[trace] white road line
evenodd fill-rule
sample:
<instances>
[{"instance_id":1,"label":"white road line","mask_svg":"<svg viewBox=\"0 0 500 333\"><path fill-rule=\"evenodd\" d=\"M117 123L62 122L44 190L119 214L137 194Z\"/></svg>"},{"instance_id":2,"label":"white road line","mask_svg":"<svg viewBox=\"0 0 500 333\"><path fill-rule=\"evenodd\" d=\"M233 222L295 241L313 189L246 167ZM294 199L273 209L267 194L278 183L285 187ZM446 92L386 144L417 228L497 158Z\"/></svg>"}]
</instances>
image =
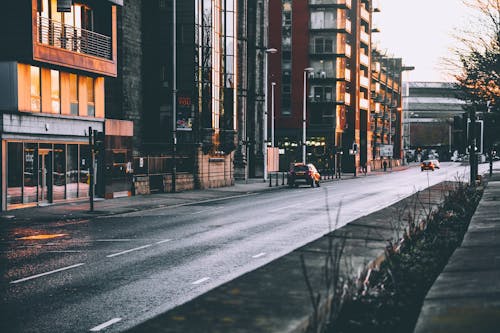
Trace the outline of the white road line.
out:
<instances>
[{"instance_id":1,"label":"white road line","mask_svg":"<svg viewBox=\"0 0 500 333\"><path fill-rule=\"evenodd\" d=\"M262 252L257 254L253 256L251 257L253 258L259 258L266 255L266 253Z\"/></svg>"},{"instance_id":2,"label":"white road line","mask_svg":"<svg viewBox=\"0 0 500 333\"><path fill-rule=\"evenodd\" d=\"M61 268L51 271L35 275L10 282L12 284L14 284L26 281L44 276L55 273L78 267L84 265L84 263L81 263L77 264Z\"/></svg>"},{"instance_id":3,"label":"white road line","mask_svg":"<svg viewBox=\"0 0 500 333\"><path fill-rule=\"evenodd\" d=\"M83 251L75 250L55 250L51 251L47 251L47 253L80 253Z\"/></svg>"},{"instance_id":4,"label":"white road line","mask_svg":"<svg viewBox=\"0 0 500 333\"><path fill-rule=\"evenodd\" d=\"M131 249L116 253L109 255L105 256L109 258L117 256L131 252L143 249L152 246L152 244L147 244L149 245L146 245Z\"/></svg>"},{"instance_id":5,"label":"white road line","mask_svg":"<svg viewBox=\"0 0 500 333\"><path fill-rule=\"evenodd\" d=\"M192 215L204 213L210 212L224 208L225 207L217 207L215 208L202 210L198 211L188 214L188 215Z\"/></svg>"},{"instance_id":6,"label":"white road line","mask_svg":"<svg viewBox=\"0 0 500 333\"><path fill-rule=\"evenodd\" d=\"M166 240L162 240L155 243L156 244L161 244L172 241L172 239L164 239Z\"/></svg>"},{"instance_id":7,"label":"white road line","mask_svg":"<svg viewBox=\"0 0 500 333\"><path fill-rule=\"evenodd\" d=\"M307 204L317 203L319 201L317 200L309 200L307 201L303 201L298 204L289 205L285 206L270 210L270 212L277 212L281 210L300 207L307 206Z\"/></svg>"},{"instance_id":8,"label":"white road line","mask_svg":"<svg viewBox=\"0 0 500 333\"><path fill-rule=\"evenodd\" d=\"M122 320L122 318L114 318L106 322L94 327L89 330L92 332L97 332L102 330Z\"/></svg>"},{"instance_id":9,"label":"white road line","mask_svg":"<svg viewBox=\"0 0 500 333\"><path fill-rule=\"evenodd\" d=\"M205 278L202 278L196 281L192 282L193 285L201 284L202 283L209 280L211 278L207 277L203 277Z\"/></svg>"}]
</instances>

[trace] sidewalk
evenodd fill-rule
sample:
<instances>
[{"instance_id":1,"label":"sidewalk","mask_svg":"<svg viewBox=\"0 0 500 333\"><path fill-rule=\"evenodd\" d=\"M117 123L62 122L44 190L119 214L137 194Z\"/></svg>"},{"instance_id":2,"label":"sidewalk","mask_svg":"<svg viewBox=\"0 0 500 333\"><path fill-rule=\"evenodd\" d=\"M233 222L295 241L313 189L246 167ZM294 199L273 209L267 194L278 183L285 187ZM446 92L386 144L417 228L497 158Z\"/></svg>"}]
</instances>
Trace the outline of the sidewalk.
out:
<instances>
[{"instance_id":1,"label":"sidewalk","mask_svg":"<svg viewBox=\"0 0 500 333\"><path fill-rule=\"evenodd\" d=\"M489 180L482 198L472 219L467 232L461 245L454 253L443 271L434 283L426 297L414 333L439 333L443 332L464 333L489 333L500 332L500 169L495 169L493 175Z\"/></svg>"},{"instance_id":2,"label":"sidewalk","mask_svg":"<svg viewBox=\"0 0 500 333\"><path fill-rule=\"evenodd\" d=\"M239 180L232 186L199 190L192 190L173 193L160 193L110 199L94 199L94 211L90 212L90 205L89 200L84 199L77 201L52 204L37 207L37 206L1 212L0 213L0 227L3 222L9 221L9 223L17 222L19 223L31 221L43 223L45 221L58 221L82 219L86 219L99 216L114 215L143 210L168 207L190 203L211 200L219 200L237 195L242 195L256 192L281 190L287 188L286 179L283 180L280 174L277 186L275 175L272 175L271 184L261 178L249 179L247 181ZM341 179L325 179L321 182L330 182L343 180L353 178L353 174L344 174Z\"/></svg>"}]
</instances>

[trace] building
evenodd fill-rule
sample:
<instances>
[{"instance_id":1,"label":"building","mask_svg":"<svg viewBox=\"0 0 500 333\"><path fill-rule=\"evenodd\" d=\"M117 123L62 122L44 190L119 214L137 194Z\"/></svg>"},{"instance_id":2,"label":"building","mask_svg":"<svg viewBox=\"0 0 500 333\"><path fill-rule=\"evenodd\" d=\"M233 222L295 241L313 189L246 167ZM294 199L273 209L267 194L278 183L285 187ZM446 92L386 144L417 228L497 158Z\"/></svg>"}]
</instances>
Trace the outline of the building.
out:
<instances>
[{"instance_id":1,"label":"building","mask_svg":"<svg viewBox=\"0 0 500 333\"><path fill-rule=\"evenodd\" d=\"M307 161L313 162L321 169L355 172L359 166L368 162L371 157L370 125L371 73L371 28L372 2L367 0L327 0L301 1L283 0L270 3L269 46L277 48L280 52L275 56L269 57L269 79L276 83L275 90L275 117L277 142L282 154L280 158L280 168L286 169L289 163L302 160L304 144L306 148ZM304 112L305 116L306 131L303 130ZM303 141L304 131L307 137Z\"/></svg>"},{"instance_id":2,"label":"building","mask_svg":"<svg viewBox=\"0 0 500 333\"><path fill-rule=\"evenodd\" d=\"M197 1L139 1L125 0L119 23L120 49L124 61L119 66L120 78L109 87L115 100L119 101L114 108L113 114L119 114L122 108L124 118L133 121L137 134L134 139L134 190L136 194L233 185L235 153L237 144L238 102L237 4L237 0Z\"/></svg>"},{"instance_id":3,"label":"building","mask_svg":"<svg viewBox=\"0 0 500 333\"><path fill-rule=\"evenodd\" d=\"M89 196L90 172L93 156L89 140L89 131L104 132L108 129L106 141L113 142L112 138L131 137L130 125L111 121L106 125L105 112L105 79L117 76L117 8L122 5L122 0L96 1L20 0L3 2L0 24L0 43L5 46L0 52L0 131L1 141L0 152L2 164L0 181L2 210L84 198ZM104 196L107 191L103 176L106 171L103 153L96 157L97 191ZM126 151L127 147L117 147ZM108 149L117 148L112 145Z\"/></svg>"},{"instance_id":4,"label":"building","mask_svg":"<svg viewBox=\"0 0 500 333\"><path fill-rule=\"evenodd\" d=\"M465 125L467 117L464 118L464 110L465 102L457 97L459 92L453 83L449 82L408 82L408 88L409 92L408 97L408 106L406 118L409 125L409 129L407 135L410 150L417 150L424 151L428 149L437 150L441 158L446 159L451 155L454 150L458 150L462 153L465 153L466 141L467 143Z\"/></svg>"},{"instance_id":5,"label":"building","mask_svg":"<svg viewBox=\"0 0 500 333\"><path fill-rule=\"evenodd\" d=\"M269 0L262 1L239 1L238 6L238 111L237 121L238 143L234 158L235 178L240 179L263 177L264 167L264 157L263 150L266 145L264 141L264 129L263 125L265 114L265 105L266 99L264 86L265 82L265 65L267 57L272 55L265 53L268 48L268 16Z\"/></svg>"},{"instance_id":6,"label":"building","mask_svg":"<svg viewBox=\"0 0 500 333\"><path fill-rule=\"evenodd\" d=\"M382 168L383 161L386 159L391 166L400 164L404 155L403 144L403 125L402 88L402 72L411 68L403 66L401 58L395 58L384 55L379 51L375 49L372 52L372 70L371 79L372 89L371 110L372 154L370 167L376 169Z\"/></svg>"}]
</instances>

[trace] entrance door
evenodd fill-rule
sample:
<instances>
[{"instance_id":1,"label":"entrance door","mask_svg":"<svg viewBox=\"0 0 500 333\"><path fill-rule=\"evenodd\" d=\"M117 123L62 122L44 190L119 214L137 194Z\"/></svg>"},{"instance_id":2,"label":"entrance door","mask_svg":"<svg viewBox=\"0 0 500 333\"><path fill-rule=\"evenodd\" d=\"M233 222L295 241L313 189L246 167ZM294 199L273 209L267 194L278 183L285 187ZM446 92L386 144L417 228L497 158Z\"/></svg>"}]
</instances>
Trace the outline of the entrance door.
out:
<instances>
[{"instance_id":1,"label":"entrance door","mask_svg":"<svg viewBox=\"0 0 500 333\"><path fill-rule=\"evenodd\" d=\"M41 149L41 147L38 151L38 176L39 174L38 182L39 186L38 191L38 203L51 203L53 195L52 186L53 184L52 179L53 175L52 168L52 150L48 149Z\"/></svg>"}]
</instances>

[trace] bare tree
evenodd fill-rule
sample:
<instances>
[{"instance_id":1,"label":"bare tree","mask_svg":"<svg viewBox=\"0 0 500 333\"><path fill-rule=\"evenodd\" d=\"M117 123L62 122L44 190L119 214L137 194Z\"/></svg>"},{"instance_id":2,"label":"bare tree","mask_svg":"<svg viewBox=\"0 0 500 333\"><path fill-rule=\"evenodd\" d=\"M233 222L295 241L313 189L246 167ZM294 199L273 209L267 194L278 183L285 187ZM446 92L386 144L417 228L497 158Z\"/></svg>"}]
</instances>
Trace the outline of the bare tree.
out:
<instances>
[{"instance_id":1,"label":"bare tree","mask_svg":"<svg viewBox=\"0 0 500 333\"><path fill-rule=\"evenodd\" d=\"M445 59L446 63L459 70L458 74L454 75L461 93L460 98L467 101L470 106L484 110L488 109L496 114L500 114L500 0L463 0L464 4L475 12L468 26L458 29L454 37L458 41L457 46L453 49L454 59Z\"/></svg>"}]
</instances>

